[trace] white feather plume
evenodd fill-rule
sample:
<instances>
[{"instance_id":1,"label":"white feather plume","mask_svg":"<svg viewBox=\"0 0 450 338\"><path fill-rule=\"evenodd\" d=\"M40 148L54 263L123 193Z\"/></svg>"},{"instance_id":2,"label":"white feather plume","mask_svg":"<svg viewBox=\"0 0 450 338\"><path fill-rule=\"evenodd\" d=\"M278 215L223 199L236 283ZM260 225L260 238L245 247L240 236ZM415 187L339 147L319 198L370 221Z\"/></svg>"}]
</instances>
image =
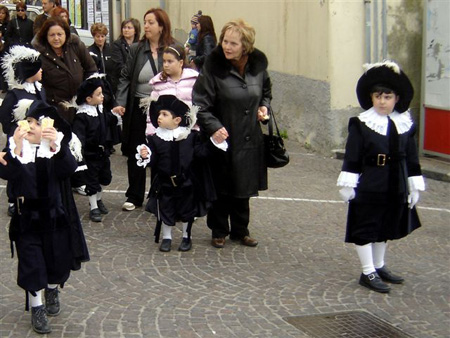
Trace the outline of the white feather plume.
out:
<instances>
[{"instance_id":1,"label":"white feather plume","mask_svg":"<svg viewBox=\"0 0 450 338\"><path fill-rule=\"evenodd\" d=\"M3 69L3 73L5 80L8 84L10 89L23 89L23 86L15 76L15 69L17 63L26 60L33 62L39 58L40 54L39 52L33 49L23 46L16 45L11 47L9 51L3 58L1 65Z\"/></svg>"},{"instance_id":2,"label":"white feather plume","mask_svg":"<svg viewBox=\"0 0 450 338\"><path fill-rule=\"evenodd\" d=\"M24 120L26 116L26 112L27 112L31 105L34 101L29 99L20 99L16 105L13 110L14 117L14 121L17 121Z\"/></svg>"},{"instance_id":3,"label":"white feather plume","mask_svg":"<svg viewBox=\"0 0 450 338\"><path fill-rule=\"evenodd\" d=\"M372 63L367 63L363 65L363 68L365 73L369 70L373 68L381 67L385 67L389 68L393 71L398 74L400 74L401 71L399 66L396 62L389 60L383 60L382 62Z\"/></svg>"},{"instance_id":4,"label":"white feather plume","mask_svg":"<svg viewBox=\"0 0 450 338\"><path fill-rule=\"evenodd\" d=\"M85 81L88 80L97 78L102 79L106 77L106 74L105 73L101 73L95 72L97 73L94 73L85 80Z\"/></svg>"},{"instance_id":5,"label":"white feather plume","mask_svg":"<svg viewBox=\"0 0 450 338\"><path fill-rule=\"evenodd\" d=\"M80 108L76 102L77 96L75 96L69 101L61 101L59 104L61 105L67 110L71 108L75 108L77 110Z\"/></svg>"},{"instance_id":6,"label":"white feather plume","mask_svg":"<svg viewBox=\"0 0 450 338\"><path fill-rule=\"evenodd\" d=\"M81 162L83 160L82 151L82 146L81 142L77 136L72 131L72 136L70 141L69 142L69 148L72 154L78 162Z\"/></svg>"}]
</instances>

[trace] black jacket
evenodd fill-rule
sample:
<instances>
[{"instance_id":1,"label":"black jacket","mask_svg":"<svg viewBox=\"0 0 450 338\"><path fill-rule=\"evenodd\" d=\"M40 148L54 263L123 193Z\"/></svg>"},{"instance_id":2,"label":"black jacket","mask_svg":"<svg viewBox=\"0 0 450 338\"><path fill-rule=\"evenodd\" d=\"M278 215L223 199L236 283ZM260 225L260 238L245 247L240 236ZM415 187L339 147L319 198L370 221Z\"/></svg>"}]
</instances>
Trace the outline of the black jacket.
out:
<instances>
[{"instance_id":1,"label":"black jacket","mask_svg":"<svg viewBox=\"0 0 450 338\"><path fill-rule=\"evenodd\" d=\"M207 56L211 54L212 50L217 46L216 39L210 34L206 34L199 43L196 50L196 55L193 59L194 62L199 72L202 68L204 63Z\"/></svg>"}]
</instances>

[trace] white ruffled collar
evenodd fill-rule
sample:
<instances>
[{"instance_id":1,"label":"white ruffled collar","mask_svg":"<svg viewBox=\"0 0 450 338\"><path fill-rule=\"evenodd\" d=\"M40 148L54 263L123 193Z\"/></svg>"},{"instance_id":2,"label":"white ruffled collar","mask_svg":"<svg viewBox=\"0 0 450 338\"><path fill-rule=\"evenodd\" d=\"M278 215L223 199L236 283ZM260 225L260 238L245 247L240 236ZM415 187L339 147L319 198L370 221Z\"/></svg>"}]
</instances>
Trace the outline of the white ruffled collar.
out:
<instances>
[{"instance_id":1,"label":"white ruffled collar","mask_svg":"<svg viewBox=\"0 0 450 338\"><path fill-rule=\"evenodd\" d=\"M373 107L368 110L360 114L358 117L360 121L365 123L367 127L380 134L385 136L387 135L388 119L386 115L381 115L377 113ZM396 111L392 112L389 116L396 126L398 133L401 134L408 132L413 124L413 122L409 110L401 114Z\"/></svg>"},{"instance_id":2,"label":"white ruffled collar","mask_svg":"<svg viewBox=\"0 0 450 338\"><path fill-rule=\"evenodd\" d=\"M97 117L98 115L99 110L101 114L103 110L103 106L102 105L94 106L87 104L83 104L78 107L78 109L77 114L81 114L83 113L93 117ZM98 112L97 109L97 107L98 108Z\"/></svg>"},{"instance_id":3,"label":"white ruffled collar","mask_svg":"<svg viewBox=\"0 0 450 338\"><path fill-rule=\"evenodd\" d=\"M36 81L37 82L24 82L22 85L24 90L32 94L36 94L36 88L40 91L41 91L42 85L40 82Z\"/></svg>"},{"instance_id":4,"label":"white ruffled collar","mask_svg":"<svg viewBox=\"0 0 450 338\"><path fill-rule=\"evenodd\" d=\"M156 135L160 138L165 141L179 141L185 139L186 139L190 132L190 129L186 127L178 127L172 130L171 130L164 128L158 127L155 132Z\"/></svg>"}]
</instances>

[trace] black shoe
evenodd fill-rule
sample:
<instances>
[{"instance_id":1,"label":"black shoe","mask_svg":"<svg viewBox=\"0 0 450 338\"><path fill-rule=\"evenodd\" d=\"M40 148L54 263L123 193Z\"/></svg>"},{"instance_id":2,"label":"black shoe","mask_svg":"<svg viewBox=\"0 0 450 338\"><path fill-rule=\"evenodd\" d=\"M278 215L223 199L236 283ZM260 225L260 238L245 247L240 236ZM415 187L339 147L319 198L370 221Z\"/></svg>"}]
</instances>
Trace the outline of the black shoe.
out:
<instances>
[{"instance_id":1,"label":"black shoe","mask_svg":"<svg viewBox=\"0 0 450 338\"><path fill-rule=\"evenodd\" d=\"M171 249L171 244L172 240L170 239L163 239L161 244L159 250L163 252L169 252Z\"/></svg>"},{"instance_id":2,"label":"black shoe","mask_svg":"<svg viewBox=\"0 0 450 338\"><path fill-rule=\"evenodd\" d=\"M383 282L377 273L378 272L373 272L372 274L366 275L362 273L360 277L359 284L377 292L384 293L389 293L390 289L388 285Z\"/></svg>"},{"instance_id":3,"label":"black shoe","mask_svg":"<svg viewBox=\"0 0 450 338\"><path fill-rule=\"evenodd\" d=\"M90 210L89 217L91 221L96 222L102 222L102 216L100 211L99 208L95 208L97 209Z\"/></svg>"},{"instance_id":4,"label":"black shoe","mask_svg":"<svg viewBox=\"0 0 450 338\"><path fill-rule=\"evenodd\" d=\"M15 211L15 205L13 204L9 204L7 212L8 216L12 217Z\"/></svg>"},{"instance_id":5,"label":"black shoe","mask_svg":"<svg viewBox=\"0 0 450 338\"><path fill-rule=\"evenodd\" d=\"M33 307L31 309L31 322L33 330L38 333L43 334L50 333L51 329L48 320L46 311L44 305L39 305L41 306Z\"/></svg>"},{"instance_id":6,"label":"black shoe","mask_svg":"<svg viewBox=\"0 0 450 338\"><path fill-rule=\"evenodd\" d=\"M44 294L45 302L45 306L48 316L55 316L59 315L60 311L59 292L58 288L52 289L46 288Z\"/></svg>"},{"instance_id":7,"label":"black shoe","mask_svg":"<svg viewBox=\"0 0 450 338\"><path fill-rule=\"evenodd\" d=\"M388 282L395 284L400 284L404 282L404 278L401 277L397 275L392 274L392 272L384 265L382 268L376 269L376 271L382 280Z\"/></svg>"},{"instance_id":8,"label":"black shoe","mask_svg":"<svg viewBox=\"0 0 450 338\"><path fill-rule=\"evenodd\" d=\"M102 201L103 200L97 200L97 204L99 211L100 209L101 214L104 214L105 215L109 213L109 211L106 207Z\"/></svg>"},{"instance_id":9,"label":"black shoe","mask_svg":"<svg viewBox=\"0 0 450 338\"><path fill-rule=\"evenodd\" d=\"M178 249L178 251L189 251L192 247L192 243L191 239L187 238L183 238Z\"/></svg>"}]
</instances>

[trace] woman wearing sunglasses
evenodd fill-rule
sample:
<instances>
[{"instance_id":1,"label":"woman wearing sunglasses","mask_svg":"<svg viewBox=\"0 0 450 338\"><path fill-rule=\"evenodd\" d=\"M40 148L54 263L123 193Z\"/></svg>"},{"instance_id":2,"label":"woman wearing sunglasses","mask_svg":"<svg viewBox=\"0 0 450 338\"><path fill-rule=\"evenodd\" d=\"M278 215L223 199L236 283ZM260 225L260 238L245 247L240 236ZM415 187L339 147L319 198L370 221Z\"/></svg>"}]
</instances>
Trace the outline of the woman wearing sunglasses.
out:
<instances>
[{"instance_id":1,"label":"woman wearing sunglasses","mask_svg":"<svg viewBox=\"0 0 450 338\"><path fill-rule=\"evenodd\" d=\"M30 45L33 38L33 21L28 18L26 13L27 5L23 2L18 2L16 5L16 16L9 21L7 30L6 39L7 47L10 47L14 45Z\"/></svg>"}]
</instances>

